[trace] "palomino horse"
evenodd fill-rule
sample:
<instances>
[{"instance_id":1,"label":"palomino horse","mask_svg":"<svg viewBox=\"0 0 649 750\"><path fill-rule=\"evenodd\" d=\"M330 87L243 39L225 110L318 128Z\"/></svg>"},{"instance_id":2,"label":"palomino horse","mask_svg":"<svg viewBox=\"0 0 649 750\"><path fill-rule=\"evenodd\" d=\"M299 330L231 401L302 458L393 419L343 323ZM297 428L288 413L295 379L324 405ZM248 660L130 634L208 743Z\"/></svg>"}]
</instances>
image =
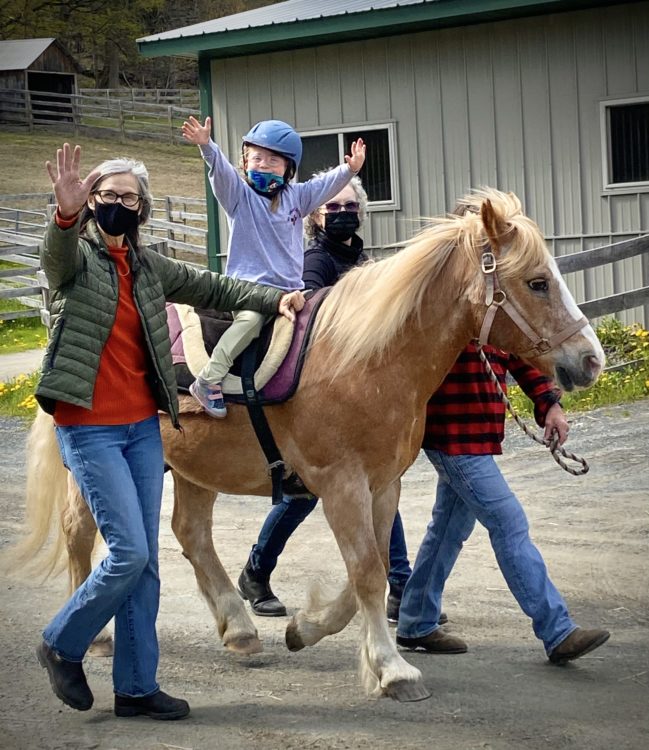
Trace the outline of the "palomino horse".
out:
<instances>
[{"instance_id":1,"label":"palomino horse","mask_svg":"<svg viewBox=\"0 0 649 750\"><path fill-rule=\"evenodd\" d=\"M369 694L386 694L401 701L428 697L420 672L401 657L387 626L384 601L390 530L399 501L400 478L417 457L423 435L426 403L467 343L476 337L523 357L556 379L566 390L592 385L601 371L605 357L596 336L569 293L535 223L524 215L517 197L486 188L464 198L466 213L437 219L394 257L355 269L342 278L323 303L297 393L288 402L267 409L267 416L283 457L322 500L324 512L346 564L348 580L339 595L328 601L314 597L289 622L285 636L289 649L296 651L344 628L358 609L362 613L360 675ZM266 463L243 406L231 406L226 420L218 421L193 410L185 397L182 433L161 415L166 460L172 468L176 496L171 526L194 570L198 585L211 610L226 648L239 653L252 653L262 648L256 630L216 554L211 535L213 505L217 492L269 496L271 491ZM32 554L45 543L53 507L60 506L72 586L77 586L89 572L95 529L93 520L74 486L66 491L66 478L55 444L51 418L40 412L32 429L28 452L28 513L33 529L25 548Z\"/></svg>"}]
</instances>

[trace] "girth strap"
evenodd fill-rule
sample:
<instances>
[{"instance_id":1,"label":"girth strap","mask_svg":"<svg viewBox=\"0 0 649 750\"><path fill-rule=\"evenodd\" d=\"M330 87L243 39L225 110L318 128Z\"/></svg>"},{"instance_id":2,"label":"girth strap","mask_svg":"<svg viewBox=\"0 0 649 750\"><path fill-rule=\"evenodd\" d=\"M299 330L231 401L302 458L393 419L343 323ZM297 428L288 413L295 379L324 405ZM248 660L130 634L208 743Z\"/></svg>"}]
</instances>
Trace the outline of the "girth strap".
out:
<instances>
[{"instance_id":1,"label":"girth strap","mask_svg":"<svg viewBox=\"0 0 649 750\"><path fill-rule=\"evenodd\" d=\"M259 395L254 384L254 375L256 367L257 353L259 342L258 337L250 344L242 355L241 368L241 378L244 397L251 423L267 461L272 484L272 504L276 505L282 501L282 480L284 475L285 465L274 439L273 435L259 400Z\"/></svg>"},{"instance_id":2,"label":"girth strap","mask_svg":"<svg viewBox=\"0 0 649 750\"><path fill-rule=\"evenodd\" d=\"M257 363L257 353L260 343L260 339L255 339L247 348L242 355L241 364L241 378L244 398L250 419L257 438L266 458L272 485L272 504L275 505L281 502L284 494L296 498L311 498L315 497L304 484L301 479L294 471L290 471L282 458L267 420L257 391L254 382L254 375Z\"/></svg>"}]
</instances>

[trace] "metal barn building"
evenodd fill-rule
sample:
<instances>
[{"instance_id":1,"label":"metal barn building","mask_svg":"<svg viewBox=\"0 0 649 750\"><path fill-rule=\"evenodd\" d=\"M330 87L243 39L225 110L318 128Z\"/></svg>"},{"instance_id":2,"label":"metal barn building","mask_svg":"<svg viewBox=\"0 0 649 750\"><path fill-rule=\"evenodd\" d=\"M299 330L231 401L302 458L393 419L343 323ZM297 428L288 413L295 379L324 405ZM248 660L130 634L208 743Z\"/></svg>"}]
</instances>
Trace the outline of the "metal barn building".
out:
<instances>
[{"instance_id":1,"label":"metal barn building","mask_svg":"<svg viewBox=\"0 0 649 750\"><path fill-rule=\"evenodd\" d=\"M203 114L213 115L215 139L234 162L238 159L242 135L259 119L278 118L292 123L304 138L305 158L300 177L304 180L314 169L339 163L350 141L360 134L368 143L368 161L362 176L372 202L363 235L369 247L386 247L412 236L422 218L452 210L456 199L472 187L488 185L519 194L527 213L538 222L557 256L649 233L649 2L613 2L572 0L290 0L282 3L139 39L142 54L196 56L199 65ZM570 275L567 279L579 301L649 284L649 259L646 255ZM225 251L227 224L211 210L212 256ZM621 315L628 323L645 319L640 306Z\"/></svg>"}]
</instances>

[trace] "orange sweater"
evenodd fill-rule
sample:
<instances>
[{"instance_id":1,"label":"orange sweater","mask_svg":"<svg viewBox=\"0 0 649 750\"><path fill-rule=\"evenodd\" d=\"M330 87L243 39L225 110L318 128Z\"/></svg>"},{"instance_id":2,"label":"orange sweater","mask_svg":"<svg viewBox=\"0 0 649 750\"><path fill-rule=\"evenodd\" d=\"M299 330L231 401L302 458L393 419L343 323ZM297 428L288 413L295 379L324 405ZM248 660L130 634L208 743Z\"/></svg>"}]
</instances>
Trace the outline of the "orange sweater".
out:
<instances>
[{"instance_id":1,"label":"orange sweater","mask_svg":"<svg viewBox=\"0 0 649 750\"><path fill-rule=\"evenodd\" d=\"M115 263L118 279L119 297L115 320L101 355L93 396L92 408L88 409L61 401L57 402L53 420L58 425L109 425L133 423L146 419L157 413L157 406L148 381L149 371L149 360L140 318L133 299L131 270L127 259L128 247L107 247ZM56 223L64 229L76 224L76 219L64 220L57 214Z\"/></svg>"}]
</instances>

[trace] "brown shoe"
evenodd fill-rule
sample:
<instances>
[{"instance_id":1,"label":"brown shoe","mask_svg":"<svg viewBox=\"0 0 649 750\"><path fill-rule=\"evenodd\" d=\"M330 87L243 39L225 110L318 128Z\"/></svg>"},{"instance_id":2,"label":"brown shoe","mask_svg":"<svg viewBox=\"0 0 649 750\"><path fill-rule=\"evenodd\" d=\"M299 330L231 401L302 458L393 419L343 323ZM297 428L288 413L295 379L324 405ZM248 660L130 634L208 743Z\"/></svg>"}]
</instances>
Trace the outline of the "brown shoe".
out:
<instances>
[{"instance_id":1,"label":"brown shoe","mask_svg":"<svg viewBox=\"0 0 649 750\"><path fill-rule=\"evenodd\" d=\"M455 636L449 635L440 628L425 636L412 638L401 636L397 634L396 641L398 645L411 650L422 649L429 653L452 654L465 653L468 649L466 642Z\"/></svg>"},{"instance_id":2,"label":"brown shoe","mask_svg":"<svg viewBox=\"0 0 649 750\"><path fill-rule=\"evenodd\" d=\"M551 663L561 665L580 657L592 651L602 645L609 639L610 633L602 629L583 629L578 627L557 646L552 650L548 656Z\"/></svg>"}]
</instances>

